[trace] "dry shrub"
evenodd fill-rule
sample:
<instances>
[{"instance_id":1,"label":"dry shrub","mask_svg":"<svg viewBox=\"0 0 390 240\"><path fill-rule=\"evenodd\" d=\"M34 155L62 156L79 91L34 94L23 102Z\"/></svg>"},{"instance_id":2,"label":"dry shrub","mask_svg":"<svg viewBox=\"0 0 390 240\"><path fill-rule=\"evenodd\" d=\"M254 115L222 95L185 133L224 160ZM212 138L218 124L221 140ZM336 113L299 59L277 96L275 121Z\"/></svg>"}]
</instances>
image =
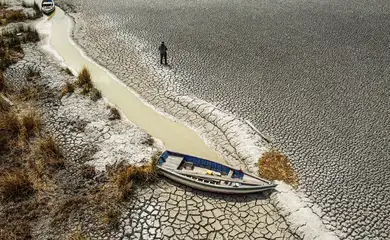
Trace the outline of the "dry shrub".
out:
<instances>
[{"instance_id":1,"label":"dry shrub","mask_svg":"<svg viewBox=\"0 0 390 240\"><path fill-rule=\"evenodd\" d=\"M62 89L61 94L63 96L67 95L65 94L73 93L75 89L74 85L68 81L66 81L65 85Z\"/></svg>"},{"instance_id":2,"label":"dry shrub","mask_svg":"<svg viewBox=\"0 0 390 240\"><path fill-rule=\"evenodd\" d=\"M128 199L131 195L133 191L133 182L132 177L126 167L122 167L124 168L119 169L114 178L115 178L115 184L117 188L118 192L118 196L119 200L123 201Z\"/></svg>"},{"instance_id":3,"label":"dry shrub","mask_svg":"<svg viewBox=\"0 0 390 240\"><path fill-rule=\"evenodd\" d=\"M25 86L18 90L16 94L16 98L21 101L34 101L38 99L39 98L41 89L36 85L31 85L33 86Z\"/></svg>"},{"instance_id":4,"label":"dry shrub","mask_svg":"<svg viewBox=\"0 0 390 240\"><path fill-rule=\"evenodd\" d=\"M3 73L0 69L0 92L2 92L6 89L6 85L5 80L3 74Z\"/></svg>"},{"instance_id":5,"label":"dry shrub","mask_svg":"<svg viewBox=\"0 0 390 240\"><path fill-rule=\"evenodd\" d=\"M93 179L96 174L96 171L94 166L88 165L86 164L82 166L82 176L85 178L89 179Z\"/></svg>"},{"instance_id":6,"label":"dry shrub","mask_svg":"<svg viewBox=\"0 0 390 240\"><path fill-rule=\"evenodd\" d=\"M90 96L91 100L96 101L102 98L101 92L97 89L96 88L92 88L90 94Z\"/></svg>"},{"instance_id":7,"label":"dry shrub","mask_svg":"<svg viewBox=\"0 0 390 240\"><path fill-rule=\"evenodd\" d=\"M5 113L0 115L0 152L10 151L9 150L17 145L17 141L14 140L20 136L21 132L21 125L15 113L13 112L7 112Z\"/></svg>"},{"instance_id":8,"label":"dry shrub","mask_svg":"<svg viewBox=\"0 0 390 240\"><path fill-rule=\"evenodd\" d=\"M66 221L73 212L79 212L82 207L87 205L88 203L89 205L89 199L85 196L76 196L68 198L67 198L62 202L60 202L57 206L55 210L55 218L53 223L62 222Z\"/></svg>"},{"instance_id":9,"label":"dry shrub","mask_svg":"<svg viewBox=\"0 0 390 240\"><path fill-rule=\"evenodd\" d=\"M152 136L148 134L147 138L141 143L143 144L147 144L149 146L153 146L155 141L153 137Z\"/></svg>"},{"instance_id":10,"label":"dry shrub","mask_svg":"<svg viewBox=\"0 0 390 240\"><path fill-rule=\"evenodd\" d=\"M37 154L40 158L45 166L47 166L51 169L56 170L64 168L65 166L64 158L55 142L54 138L50 136L46 136L38 140L37 145Z\"/></svg>"},{"instance_id":11,"label":"dry shrub","mask_svg":"<svg viewBox=\"0 0 390 240\"><path fill-rule=\"evenodd\" d=\"M21 22L27 20L27 18L25 14L24 15L22 10L3 10L5 11L0 11L0 21L1 25L5 25L12 22Z\"/></svg>"},{"instance_id":12,"label":"dry shrub","mask_svg":"<svg viewBox=\"0 0 390 240\"><path fill-rule=\"evenodd\" d=\"M104 202L101 207L102 208L104 209L103 219L103 223L107 224L111 229L118 229L120 225L120 221L121 211L117 208L116 208L114 204L110 203Z\"/></svg>"},{"instance_id":13,"label":"dry shrub","mask_svg":"<svg viewBox=\"0 0 390 240\"><path fill-rule=\"evenodd\" d=\"M37 71L31 68L28 69L27 77L27 81L34 81L38 79L40 79L41 76L39 71Z\"/></svg>"},{"instance_id":14,"label":"dry shrub","mask_svg":"<svg viewBox=\"0 0 390 240\"><path fill-rule=\"evenodd\" d=\"M83 67L83 68L79 74L76 84L77 84L77 86L82 88L82 92L80 92L84 95L88 94L93 88L93 85L89 70L85 67Z\"/></svg>"},{"instance_id":15,"label":"dry shrub","mask_svg":"<svg viewBox=\"0 0 390 240\"><path fill-rule=\"evenodd\" d=\"M10 110L10 106L1 96L0 99L0 113L3 114L9 111Z\"/></svg>"},{"instance_id":16,"label":"dry shrub","mask_svg":"<svg viewBox=\"0 0 390 240\"><path fill-rule=\"evenodd\" d=\"M41 120L39 114L35 111L31 111L21 117L21 124L23 128L23 131L27 138L28 137L32 137L37 135L41 128L40 129Z\"/></svg>"},{"instance_id":17,"label":"dry shrub","mask_svg":"<svg viewBox=\"0 0 390 240\"><path fill-rule=\"evenodd\" d=\"M109 109L110 113L109 120L117 120L121 119L121 114L120 116L119 110L114 107L108 106L107 108Z\"/></svg>"},{"instance_id":18,"label":"dry shrub","mask_svg":"<svg viewBox=\"0 0 390 240\"><path fill-rule=\"evenodd\" d=\"M27 175L23 172L19 170L13 172L7 173L1 176L0 177L0 192L4 201L11 201L23 199L29 196L34 193L34 190L32 182L29 179Z\"/></svg>"},{"instance_id":19,"label":"dry shrub","mask_svg":"<svg viewBox=\"0 0 390 240\"><path fill-rule=\"evenodd\" d=\"M158 171L157 167L158 155L154 155L152 159L151 163L143 166L138 166L121 164L118 166L110 173L112 181L113 181L118 191L119 200L127 200L131 196L134 186L140 185L149 184L157 180L158 176Z\"/></svg>"},{"instance_id":20,"label":"dry shrub","mask_svg":"<svg viewBox=\"0 0 390 240\"><path fill-rule=\"evenodd\" d=\"M258 162L259 170L259 174L260 176L270 180L280 180L285 182L293 186L293 187L297 187L299 183L298 178L296 174L293 170L288 159L282 153L275 151L271 151L266 153L260 158Z\"/></svg>"},{"instance_id":21,"label":"dry shrub","mask_svg":"<svg viewBox=\"0 0 390 240\"><path fill-rule=\"evenodd\" d=\"M82 87L87 84L92 84L92 82L89 70L85 67L84 66L79 74L77 82L77 85L80 87Z\"/></svg>"},{"instance_id":22,"label":"dry shrub","mask_svg":"<svg viewBox=\"0 0 390 240\"><path fill-rule=\"evenodd\" d=\"M23 38L24 42L36 42L40 41L40 37L38 32L35 28L28 26L30 27L27 27L23 34L24 36Z\"/></svg>"},{"instance_id":23,"label":"dry shrub","mask_svg":"<svg viewBox=\"0 0 390 240\"><path fill-rule=\"evenodd\" d=\"M73 75L72 71L68 68L64 68L63 71L68 74L68 75L73 76Z\"/></svg>"}]
</instances>

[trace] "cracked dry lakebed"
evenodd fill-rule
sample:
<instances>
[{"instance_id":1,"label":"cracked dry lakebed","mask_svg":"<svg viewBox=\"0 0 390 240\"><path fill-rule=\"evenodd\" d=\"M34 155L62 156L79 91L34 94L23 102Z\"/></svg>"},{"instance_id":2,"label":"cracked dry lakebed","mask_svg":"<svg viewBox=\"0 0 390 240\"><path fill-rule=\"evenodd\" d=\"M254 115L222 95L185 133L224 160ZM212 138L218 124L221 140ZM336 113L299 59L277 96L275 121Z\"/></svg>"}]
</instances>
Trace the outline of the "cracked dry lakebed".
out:
<instances>
[{"instance_id":1,"label":"cracked dry lakebed","mask_svg":"<svg viewBox=\"0 0 390 240\"><path fill-rule=\"evenodd\" d=\"M74 39L85 51L87 55L106 68L153 106L196 128L203 138L232 164L252 168L254 163L249 156L245 156L237 142L245 142L245 137L235 139L233 144L227 145L227 138L215 138L224 123L213 107L229 112L237 118L250 120L254 126L271 138L274 146L282 150L290 159L301 180L300 190L314 206L310 209L321 209L319 216L328 229L342 239L388 239L390 230L390 213L388 173L390 169L390 121L389 44L390 2L380 0L368 1L309 1L303 0L281 1L228 1L220 0L202 1L176 0L160 1L148 0L86 1L60 0L59 4L64 7L75 20ZM164 40L169 48L168 55L171 68L161 67L158 62L157 46ZM234 137L236 132L229 128L225 135ZM203 116L207 122L197 123ZM195 112L199 114L188 116L187 112ZM211 122L216 128L205 126ZM227 126L234 122L233 116ZM244 163L240 163L239 159L245 159Z\"/></svg>"}]
</instances>

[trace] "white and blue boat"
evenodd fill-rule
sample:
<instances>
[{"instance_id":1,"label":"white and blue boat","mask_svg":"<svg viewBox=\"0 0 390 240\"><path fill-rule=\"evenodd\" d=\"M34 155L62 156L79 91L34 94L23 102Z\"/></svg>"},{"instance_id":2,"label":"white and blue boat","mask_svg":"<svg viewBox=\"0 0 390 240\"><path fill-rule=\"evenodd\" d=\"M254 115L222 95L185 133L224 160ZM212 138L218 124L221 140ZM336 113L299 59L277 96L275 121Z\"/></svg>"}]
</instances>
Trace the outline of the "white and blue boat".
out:
<instances>
[{"instance_id":1,"label":"white and blue boat","mask_svg":"<svg viewBox=\"0 0 390 240\"><path fill-rule=\"evenodd\" d=\"M41 6L41 10L44 14L49 15L54 12L55 8L55 4L53 0L43 0Z\"/></svg>"},{"instance_id":2,"label":"white and blue boat","mask_svg":"<svg viewBox=\"0 0 390 240\"><path fill-rule=\"evenodd\" d=\"M267 190L273 189L277 186L272 182L258 177L219 163L204 159L192 156L169 151L165 151L159 158L157 166L163 175L175 181L199 190L229 194L242 194L259 192Z\"/></svg>"}]
</instances>

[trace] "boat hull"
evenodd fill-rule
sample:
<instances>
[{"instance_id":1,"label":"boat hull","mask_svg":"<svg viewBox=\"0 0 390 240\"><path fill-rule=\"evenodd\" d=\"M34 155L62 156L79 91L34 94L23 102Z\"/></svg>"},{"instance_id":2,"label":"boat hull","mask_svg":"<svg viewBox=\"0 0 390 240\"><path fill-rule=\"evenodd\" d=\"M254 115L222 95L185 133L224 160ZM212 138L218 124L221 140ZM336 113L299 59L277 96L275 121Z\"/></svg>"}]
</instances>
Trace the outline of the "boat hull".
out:
<instances>
[{"instance_id":1,"label":"boat hull","mask_svg":"<svg viewBox=\"0 0 390 240\"><path fill-rule=\"evenodd\" d=\"M50 15L55 11L55 7L51 8L53 9L46 10L42 9L42 13L46 15Z\"/></svg>"},{"instance_id":2,"label":"boat hull","mask_svg":"<svg viewBox=\"0 0 390 240\"><path fill-rule=\"evenodd\" d=\"M217 193L228 194L243 194L256 193L268 190L273 189L275 188L276 184L272 184L265 186L242 187L227 187L217 186L200 182L179 174L177 174L167 169L165 169L161 167L159 167L161 171L160 172L166 177L172 180L193 188L199 190Z\"/></svg>"}]
</instances>

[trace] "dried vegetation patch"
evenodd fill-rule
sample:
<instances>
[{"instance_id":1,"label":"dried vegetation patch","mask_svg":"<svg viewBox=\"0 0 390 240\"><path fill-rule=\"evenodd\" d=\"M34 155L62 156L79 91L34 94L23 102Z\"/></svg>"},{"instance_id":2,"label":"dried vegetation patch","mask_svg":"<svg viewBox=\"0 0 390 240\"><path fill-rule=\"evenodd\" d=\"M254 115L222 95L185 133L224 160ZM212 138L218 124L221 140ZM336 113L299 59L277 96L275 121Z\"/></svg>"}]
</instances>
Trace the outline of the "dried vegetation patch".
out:
<instances>
[{"instance_id":1,"label":"dried vegetation patch","mask_svg":"<svg viewBox=\"0 0 390 240\"><path fill-rule=\"evenodd\" d=\"M109 111L109 120L117 120L121 119L121 117L120 113L118 109L112 106L107 106L107 108Z\"/></svg>"},{"instance_id":2,"label":"dried vegetation patch","mask_svg":"<svg viewBox=\"0 0 390 240\"><path fill-rule=\"evenodd\" d=\"M15 201L26 198L34 193L33 183L28 178L27 174L19 170L12 172L7 172L0 175L0 191L2 198L3 201Z\"/></svg>"},{"instance_id":3,"label":"dried vegetation patch","mask_svg":"<svg viewBox=\"0 0 390 240\"><path fill-rule=\"evenodd\" d=\"M280 180L285 182L293 186L293 187L297 187L299 183L298 178L296 174L292 168L290 163L286 156L279 152L275 151L271 151L266 153L259 159L258 163L259 171L259 175L264 178L271 180Z\"/></svg>"},{"instance_id":4,"label":"dried vegetation patch","mask_svg":"<svg viewBox=\"0 0 390 240\"><path fill-rule=\"evenodd\" d=\"M75 87L74 84L73 84L68 81L67 82L66 80L65 85L62 89L61 92L61 96L65 96L65 95L73 93L75 91Z\"/></svg>"},{"instance_id":5,"label":"dried vegetation patch","mask_svg":"<svg viewBox=\"0 0 390 240\"><path fill-rule=\"evenodd\" d=\"M44 168L48 168L51 170L56 170L61 169L65 167L65 163L64 158L57 145L53 137L51 136L46 136L42 138L40 138L37 142L37 148L35 153L37 157L39 157Z\"/></svg>"},{"instance_id":6,"label":"dried vegetation patch","mask_svg":"<svg viewBox=\"0 0 390 240\"><path fill-rule=\"evenodd\" d=\"M132 194L134 187L141 185L149 184L155 182L158 177L158 172L157 163L159 155L160 154L156 154L152 159L150 163L146 165L141 166L129 165L122 163L112 169L109 174L111 181L116 189L116 196L119 201L124 201L129 199Z\"/></svg>"}]
</instances>

